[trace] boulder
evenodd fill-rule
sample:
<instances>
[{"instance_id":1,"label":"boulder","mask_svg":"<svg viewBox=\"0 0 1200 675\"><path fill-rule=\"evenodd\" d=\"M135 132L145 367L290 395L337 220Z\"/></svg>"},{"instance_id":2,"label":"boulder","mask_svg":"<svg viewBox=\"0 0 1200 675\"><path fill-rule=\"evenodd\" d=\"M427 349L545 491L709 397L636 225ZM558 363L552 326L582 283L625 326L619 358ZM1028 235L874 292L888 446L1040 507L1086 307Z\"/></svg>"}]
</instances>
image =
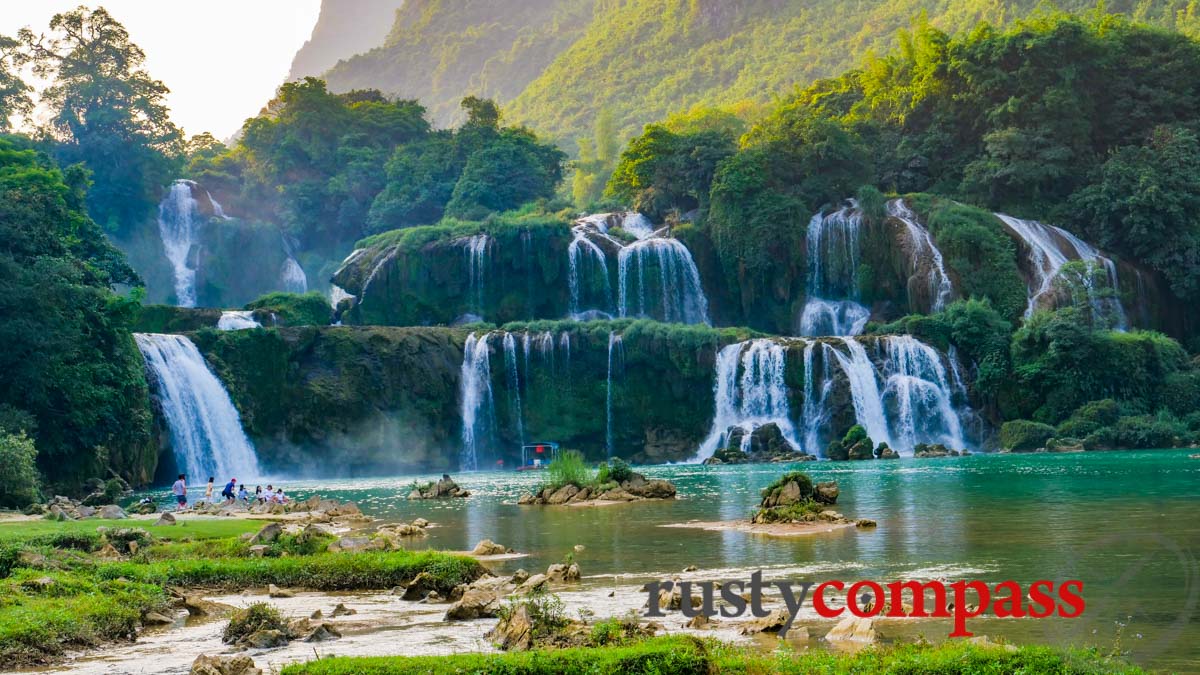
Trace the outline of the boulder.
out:
<instances>
[{"instance_id":1,"label":"boulder","mask_svg":"<svg viewBox=\"0 0 1200 675\"><path fill-rule=\"evenodd\" d=\"M290 590L282 589L273 584L269 584L268 589L268 596L271 598L287 598L294 597L294 593Z\"/></svg>"},{"instance_id":2,"label":"boulder","mask_svg":"<svg viewBox=\"0 0 1200 675\"><path fill-rule=\"evenodd\" d=\"M103 559L117 559L121 557L120 552L110 543L106 543L101 549L94 554L97 557Z\"/></svg>"},{"instance_id":3,"label":"boulder","mask_svg":"<svg viewBox=\"0 0 1200 675\"><path fill-rule=\"evenodd\" d=\"M423 518L418 518L413 520L411 524L415 527L423 529L427 528L430 522Z\"/></svg>"},{"instance_id":4,"label":"boulder","mask_svg":"<svg viewBox=\"0 0 1200 675\"><path fill-rule=\"evenodd\" d=\"M247 655L225 656L213 656L201 655L196 658L191 667L190 675L262 675L262 670L256 667L252 659Z\"/></svg>"},{"instance_id":5,"label":"boulder","mask_svg":"<svg viewBox=\"0 0 1200 675\"><path fill-rule=\"evenodd\" d=\"M274 542L282 532L282 525L277 522L273 522L266 525L259 530L249 541L253 544L268 544Z\"/></svg>"},{"instance_id":6,"label":"boulder","mask_svg":"<svg viewBox=\"0 0 1200 675\"><path fill-rule=\"evenodd\" d=\"M749 635L761 633L778 633L787 623L789 616L785 610L781 609L776 609L765 617L756 617L742 624L741 634L745 635Z\"/></svg>"},{"instance_id":7,"label":"boulder","mask_svg":"<svg viewBox=\"0 0 1200 675\"><path fill-rule=\"evenodd\" d=\"M102 507L98 511L99 517L103 519L123 519L127 518L126 512L118 506L110 504Z\"/></svg>"},{"instance_id":8,"label":"boulder","mask_svg":"<svg viewBox=\"0 0 1200 675\"><path fill-rule=\"evenodd\" d=\"M445 615L445 620L449 621L460 620L470 620L482 618L494 618L499 608L499 598L495 592L483 589L469 588L463 592L463 596L448 609Z\"/></svg>"},{"instance_id":9,"label":"boulder","mask_svg":"<svg viewBox=\"0 0 1200 675\"><path fill-rule=\"evenodd\" d=\"M670 499L676 497L676 489L674 485L667 481L658 479L654 479L645 482L645 483L630 490L631 493L637 496L650 499Z\"/></svg>"},{"instance_id":10,"label":"boulder","mask_svg":"<svg viewBox=\"0 0 1200 675\"><path fill-rule=\"evenodd\" d=\"M826 482L819 482L814 485L813 499L818 502L829 505L835 504L840 493L838 485L835 480Z\"/></svg>"},{"instance_id":11,"label":"boulder","mask_svg":"<svg viewBox=\"0 0 1200 675\"><path fill-rule=\"evenodd\" d=\"M367 537L363 536L343 536L329 545L328 550L332 552L341 551L355 552L365 550L371 544L371 540Z\"/></svg>"},{"instance_id":12,"label":"boulder","mask_svg":"<svg viewBox=\"0 0 1200 675\"><path fill-rule=\"evenodd\" d=\"M562 583L566 581L566 576L568 572L568 567L564 564L552 564L548 567L545 575L549 582L554 583Z\"/></svg>"},{"instance_id":13,"label":"boulder","mask_svg":"<svg viewBox=\"0 0 1200 675\"><path fill-rule=\"evenodd\" d=\"M333 624L323 622L314 629L303 640L307 642L322 642L337 639L343 637Z\"/></svg>"},{"instance_id":14,"label":"boulder","mask_svg":"<svg viewBox=\"0 0 1200 675\"><path fill-rule=\"evenodd\" d=\"M243 638L239 642L240 645L261 649L267 649L285 646L288 642L288 636L279 630L273 629L261 629Z\"/></svg>"},{"instance_id":15,"label":"boulder","mask_svg":"<svg viewBox=\"0 0 1200 675\"><path fill-rule=\"evenodd\" d=\"M152 625L166 625L174 623L174 619L156 611L148 611L142 618L142 623L147 626Z\"/></svg>"},{"instance_id":16,"label":"boulder","mask_svg":"<svg viewBox=\"0 0 1200 675\"><path fill-rule=\"evenodd\" d=\"M516 588L515 592L518 594L527 594L544 585L548 582L548 577L544 574L535 574L527 579Z\"/></svg>"},{"instance_id":17,"label":"boulder","mask_svg":"<svg viewBox=\"0 0 1200 675\"><path fill-rule=\"evenodd\" d=\"M487 635L500 649L513 651L528 650L532 642L533 624L530 618L526 605L522 604L500 621Z\"/></svg>"},{"instance_id":18,"label":"boulder","mask_svg":"<svg viewBox=\"0 0 1200 675\"><path fill-rule=\"evenodd\" d=\"M472 555L481 556L499 555L505 553L507 549L503 546L495 543L489 539L484 539L477 544L472 551Z\"/></svg>"},{"instance_id":19,"label":"boulder","mask_svg":"<svg viewBox=\"0 0 1200 675\"><path fill-rule=\"evenodd\" d=\"M873 528L877 526L876 520L863 518L859 519L855 522L856 527L861 528Z\"/></svg>"},{"instance_id":20,"label":"boulder","mask_svg":"<svg viewBox=\"0 0 1200 675\"><path fill-rule=\"evenodd\" d=\"M270 548L268 545L262 544L257 545L249 546L248 551L252 557L264 557L266 553Z\"/></svg>"},{"instance_id":21,"label":"boulder","mask_svg":"<svg viewBox=\"0 0 1200 675\"><path fill-rule=\"evenodd\" d=\"M436 589L437 585L436 579L427 572L420 572L409 584L405 590L403 597L404 600L414 601L423 599L432 591Z\"/></svg>"},{"instance_id":22,"label":"boulder","mask_svg":"<svg viewBox=\"0 0 1200 675\"><path fill-rule=\"evenodd\" d=\"M85 505L81 505L75 509L75 515L79 518L90 518L96 515L98 509Z\"/></svg>"},{"instance_id":23,"label":"boulder","mask_svg":"<svg viewBox=\"0 0 1200 675\"><path fill-rule=\"evenodd\" d=\"M833 642L846 642L875 643L880 638L874 627L874 619L848 616L835 625L825 636L826 641Z\"/></svg>"},{"instance_id":24,"label":"boulder","mask_svg":"<svg viewBox=\"0 0 1200 675\"><path fill-rule=\"evenodd\" d=\"M342 603L338 603L329 615L334 618L341 616L344 616L357 614L357 610L352 608L348 608Z\"/></svg>"},{"instance_id":25,"label":"boulder","mask_svg":"<svg viewBox=\"0 0 1200 675\"><path fill-rule=\"evenodd\" d=\"M510 579L510 583L519 586L529 579L530 577L529 573L522 568L515 571Z\"/></svg>"},{"instance_id":26,"label":"boulder","mask_svg":"<svg viewBox=\"0 0 1200 675\"><path fill-rule=\"evenodd\" d=\"M552 493L546 501L548 504L555 505L564 504L572 497L579 492L579 488L572 484L568 484L560 488L556 491Z\"/></svg>"},{"instance_id":27,"label":"boulder","mask_svg":"<svg viewBox=\"0 0 1200 675\"><path fill-rule=\"evenodd\" d=\"M168 512L163 512L153 525L158 526L167 526L176 525L176 519L174 515Z\"/></svg>"}]
</instances>

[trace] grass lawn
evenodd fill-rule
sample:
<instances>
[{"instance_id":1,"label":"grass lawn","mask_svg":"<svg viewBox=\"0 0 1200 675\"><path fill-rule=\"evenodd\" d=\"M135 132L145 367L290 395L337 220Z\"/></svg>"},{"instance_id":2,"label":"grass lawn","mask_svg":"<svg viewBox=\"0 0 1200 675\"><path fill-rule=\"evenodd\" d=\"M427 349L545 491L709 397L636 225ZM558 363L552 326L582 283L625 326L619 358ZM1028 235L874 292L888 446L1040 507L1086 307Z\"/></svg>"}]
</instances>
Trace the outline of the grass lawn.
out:
<instances>
[{"instance_id":1,"label":"grass lawn","mask_svg":"<svg viewBox=\"0 0 1200 675\"><path fill-rule=\"evenodd\" d=\"M154 520L132 519L109 520L93 519L58 521L47 520L9 521L0 522L0 540L27 539L63 534L96 533L98 527L104 526L112 529L135 527L145 529L157 538L170 540L193 539L207 539L237 537L246 532L255 532L269 522L234 518L215 518L180 519L175 526L154 526Z\"/></svg>"}]
</instances>

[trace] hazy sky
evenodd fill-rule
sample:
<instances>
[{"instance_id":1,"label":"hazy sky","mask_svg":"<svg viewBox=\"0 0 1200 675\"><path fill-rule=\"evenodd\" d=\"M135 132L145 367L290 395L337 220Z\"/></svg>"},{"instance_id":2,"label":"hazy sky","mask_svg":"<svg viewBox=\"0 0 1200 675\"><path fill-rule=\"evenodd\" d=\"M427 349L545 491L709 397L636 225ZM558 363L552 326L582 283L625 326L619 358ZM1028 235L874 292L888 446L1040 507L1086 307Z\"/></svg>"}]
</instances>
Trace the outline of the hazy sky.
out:
<instances>
[{"instance_id":1,"label":"hazy sky","mask_svg":"<svg viewBox=\"0 0 1200 675\"><path fill-rule=\"evenodd\" d=\"M89 7L103 6L128 29L132 40L146 52L146 70L171 88L167 100L174 121L190 136L208 130L222 140L240 128L243 120L256 114L286 77L293 55L309 37L318 15L320 0L206 0L197 3L178 0L105 0L99 3L76 0L0 0L0 34L12 36L22 27L30 26L35 32L47 31L51 16L85 3Z\"/></svg>"}]
</instances>

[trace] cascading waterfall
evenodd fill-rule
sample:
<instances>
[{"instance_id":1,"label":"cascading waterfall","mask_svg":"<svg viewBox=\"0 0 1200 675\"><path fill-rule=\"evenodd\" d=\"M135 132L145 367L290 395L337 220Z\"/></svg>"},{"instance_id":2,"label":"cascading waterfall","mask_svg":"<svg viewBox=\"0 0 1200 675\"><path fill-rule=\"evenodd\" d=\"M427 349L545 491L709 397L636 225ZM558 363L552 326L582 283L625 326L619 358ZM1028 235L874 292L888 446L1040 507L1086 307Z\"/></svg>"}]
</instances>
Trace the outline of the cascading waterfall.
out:
<instances>
[{"instance_id":1,"label":"cascading waterfall","mask_svg":"<svg viewBox=\"0 0 1200 675\"><path fill-rule=\"evenodd\" d=\"M260 323L254 319L252 311L237 311L229 310L222 312L217 325L218 330L240 330L261 327Z\"/></svg>"},{"instance_id":2,"label":"cascading waterfall","mask_svg":"<svg viewBox=\"0 0 1200 675\"><path fill-rule=\"evenodd\" d=\"M577 319L582 316L583 279L592 279L597 273L602 280L603 294L598 303L606 312L612 309L612 296L605 253L600 247L586 237L588 231L582 226L575 226L573 230L573 239L568 248L569 273L568 278L570 298L569 310L572 317Z\"/></svg>"},{"instance_id":3,"label":"cascading waterfall","mask_svg":"<svg viewBox=\"0 0 1200 675\"><path fill-rule=\"evenodd\" d=\"M613 404L613 388L614 370L622 370L624 356L622 336L610 331L608 341L606 388L606 444L607 456L610 461L614 455Z\"/></svg>"},{"instance_id":4,"label":"cascading waterfall","mask_svg":"<svg viewBox=\"0 0 1200 675\"><path fill-rule=\"evenodd\" d=\"M173 452L179 472L187 474L193 481L212 475L222 481L236 477L240 481L248 481L259 476L258 461L253 447L243 430L238 413L224 387L210 369L195 345L185 336L158 334L134 334L135 339L150 372L161 404L161 409L170 432Z\"/></svg>"},{"instance_id":5,"label":"cascading waterfall","mask_svg":"<svg viewBox=\"0 0 1200 675\"><path fill-rule=\"evenodd\" d=\"M198 214L197 202L193 196L194 181L177 180L172 183L167 195L159 205L158 226L165 253L173 268L176 303L182 307L194 307L197 301L195 287L196 270L189 265L192 248L197 244Z\"/></svg>"},{"instance_id":6,"label":"cascading waterfall","mask_svg":"<svg viewBox=\"0 0 1200 675\"><path fill-rule=\"evenodd\" d=\"M473 304L472 309L481 316L483 315L486 283L487 252L492 239L487 234L480 234L464 239L463 243L468 273L468 282L469 296Z\"/></svg>"},{"instance_id":7,"label":"cascading waterfall","mask_svg":"<svg viewBox=\"0 0 1200 675\"><path fill-rule=\"evenodd\" d=\"M811 219L806 233L807 279L807 301L801 315L799 333L806 336L857 335L864 329L870 314L869 310L858 302L858 289L855 277L859 262L859 232L863 216L852 199L848 205L828 214L818 213Z\"/></svg>"},{"instance_id":8,"label":"cascading waterfall","mask_svg":"<svg viewBox=\"0 0 1200 675\"><path fill-rule=\"evenodd\" d=\"M462 449L460 453L460 471L478 471L480 457L488 448L493 434L495 413L491 380L489 340L492 334L486 333L479 337L472 331L465 344L460 381L460 406L462 421Z\"/></svg>"},{"instance_id":9,"label":"cascading waterfall","mask_svg":"<svg viewBox=\"0 0 1200 675\"><path fill-rule=\"evenodd\" d=\"M875 443L886 442L890 448L894 446L884 409L883 399L877 378L876 370L863 345L851 337L844 337L840 339L847 348L848 356L835 349L831 350L849 381L856 421L864 428Z\"/></svg>"},{"instance_id":10,"label":"cascading waterfall","mask_svg":"<svg viewBox=\"0 0 1200 675\"><path fill-rule=\"evenodd\" d=\"M891 199L887 204L887 213L904 224L914 249L913 267L919 270L920 263L919 256L929 256L931 265L927 277L930 288L930 313L936 313L942 311L953 297L953 288L945 267L943 255L934 243L928 230L920 224L915 213L904 203L903 199Z\"/></svg>"},{"instance_id":11,"label":"cascading waterfall","mask_svg":"<svg viewBox=\"0 0 1200 675\"><path fill-rule=\"evenodd\" d=\"M1028 251L1028 261L1034 284L1030 287L1025 319L1032 316L1041 298L1051 291L1061 268L1070 260L1080 260L1103 267L1113 293L1113 297L1101 297L1088 278L1083 280L1089 297L1089 303L1094 319L1103 319L1107 313L1111 315L1116 328L1123 330L1128 329L1128 321L1120 299L1116 295L1120 288L1115 263L1089 244L1064 229L1054 226L997 213L997 217L1018 237L1024 242Z\"/></svg>"},{"instance_id":12,"label":"cascading waterfall","mask_svg":"<svg viewBox=\"0 0 1200 675\"><path fill-rule=\"evenodd\" d=\"M884 399L892 417L895 443L899 451L910 453L917 442L940 443L951 448L962 448L966 446L959 417L952 404L952 393L946 371L936 350L908 335L881 338L885 355L883 370L885 381Z\"/></svg>"},{"instance_id":13,"label":"cascading waterfall","mask_svg":"<svg viewBox=\"0 0 1200 675\"><path fill-rule=\"evenodd\" d=\"M283 289L288 292L295 293L304 293L308 291L307 277L302 268L296 260L289 256L286 259L282 267L280 276Z\"/></svg>"},{"instance_id":14,"label":"cascading waterfall","mask_svg":"<svg viewBox=\"0 0 1200 675\"><path fill-rule=\"evenodd\" d=\"M640 240L621 249L618 255L618 313L620 317L633 316L648 317L653 309L648 306L648 293L645 269L648 262L658 267L658 282L661 299L660 317L662 321L695 324L710 324L707 299L701 286L699 274L691 254L681 242L672 238L654 237ZM630 279L630 267L636 274ZM631 292L631 283L636 289L636 293Z\"/></svg>"},{"instance_id":15,"label":"cascading waterfall","mask_svg":"<svg viewBox=\"0 0 1200 675\"><path fill-rule=\"evenodd\" d=\"M220 203L216 201L208 191L206 191L206 195L215 216L223 220L231 220L231 218L225 214Z\"/></svg>"},{"instance_id":16,"label":"cascading waterfall","mask_svg":"<svg viewBox=\"0 0 1200 675\"><path fill-rule=\"evenodd\" d=\"M640 240L649 238L654 235L655 229L651 221L645 216L639 212L636 211L626 214L622 220L621 227L624 231L632 235Z\"/></svg>"},{"instance_id":17,"label":"cascading waterfall","mask_svg":"<svg viewBox=\"0 0 1200 675\"><path fill-rule=\"evenodd\" d=\"M516 353L516 342L513 333L504 333L503 344L507 385L516 428L519 441L522 446L525 442L524 423L520 389L521 385Z\"/></svg>"},{"instance_id":18,"label":"cascading waterfall","mask_svg":"<svg viewBox=\"0 0 1200 675\"><path fill-rule=\"evenodd\" d=\"M693 461L702 461L710 457L728 441L728 429L735 427L742 430L741 451L750 450L751 434L755 429L773 422L791 446L800 449L790 414L785 380L786 348L771 339L757 339L727 345L718 352L716 366L716 380L714 388L715 409L712 426Z\"/></svg>"},{"instance_id":19,"label":"cascading waterfall","mask_svg":"<svg viewBox=\"0 0 1200 675\"><path fill-rule=\"evenodd\" d=\"M805 396L802 417L802 422L805 433L804 440L804 452L817 457L821 454L821 433L829 423L828 398L833 386L831 349L827 343L811 341L806 344L803 356L805 379ZM815 348L819 345L822 351L822 371L818 379L814 363Z\"/></svg>"}]
</instances>

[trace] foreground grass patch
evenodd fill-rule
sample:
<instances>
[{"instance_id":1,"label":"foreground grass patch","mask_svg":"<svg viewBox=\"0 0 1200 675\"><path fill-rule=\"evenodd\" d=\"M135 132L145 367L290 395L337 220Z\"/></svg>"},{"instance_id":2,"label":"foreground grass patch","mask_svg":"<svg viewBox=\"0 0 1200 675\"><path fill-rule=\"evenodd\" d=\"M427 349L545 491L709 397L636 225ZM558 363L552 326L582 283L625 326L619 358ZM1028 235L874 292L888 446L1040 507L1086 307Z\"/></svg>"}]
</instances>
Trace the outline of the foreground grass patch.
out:
<instances>
[{"instance_id":1,"label":"foreground grass patch","mask_svg":"<svg viewBox=\"0 0 1200 675\"><path fill-rule=\"evenodd\" d=\"M445 594L459 584L476 580L484 571L478 562L468 557L430 551L394 551L363 553L338 553L272 558L228 558L162 560L148 563L128 562L103 563L96 566L95 575L103 580L121 578L163 586L242 588L272 584L326 591L390 588L410 581L422 572L429 573L438 591Z\"/></svg>"},{"instance_id":2,"label":"foreground grass patch","mask_svg":"<svg viewBox=\"0 0 1200 675\"><path fill-rule=\"evenodd\" d=\"M114 529L135 527L145 529L157 538L169 540L193 539L197 540L236 537L248 532L255 532L269 522L234 518L205 518L201 519L181 519L174 526L155 526L153 520L143 519L123 519L119 520L89 519L70 521L37 520L0 522L0 541L18 540L22 541L44 537L63 536L78 534L95 535L98 527L102 526Z\"/></svg>"},{"instance_id":3,"label":"foreground grass patch","mask_svg":"<svg viewBox=\"0 0 1200 675\"><path fill-rule=\"evenodd\" d=\"M1062 652L1042 647L1009 648L954 642L936 646L908 645L902 647L869 649L853 655L822 651L795 652L783 649L769 654L684 636L654 638L633 645L497 654L461 654L444 657L384 657L330 658L284 667L282 675L447 675L461 673L581 674L681 675L723 673L751 675L794 674L844 675L874 673L938 675L988 675L1006 673L1057 673L1063 675L1103 673L1135 674L1142 670L1086 652Z\"/></svg>"}]
</instances>

